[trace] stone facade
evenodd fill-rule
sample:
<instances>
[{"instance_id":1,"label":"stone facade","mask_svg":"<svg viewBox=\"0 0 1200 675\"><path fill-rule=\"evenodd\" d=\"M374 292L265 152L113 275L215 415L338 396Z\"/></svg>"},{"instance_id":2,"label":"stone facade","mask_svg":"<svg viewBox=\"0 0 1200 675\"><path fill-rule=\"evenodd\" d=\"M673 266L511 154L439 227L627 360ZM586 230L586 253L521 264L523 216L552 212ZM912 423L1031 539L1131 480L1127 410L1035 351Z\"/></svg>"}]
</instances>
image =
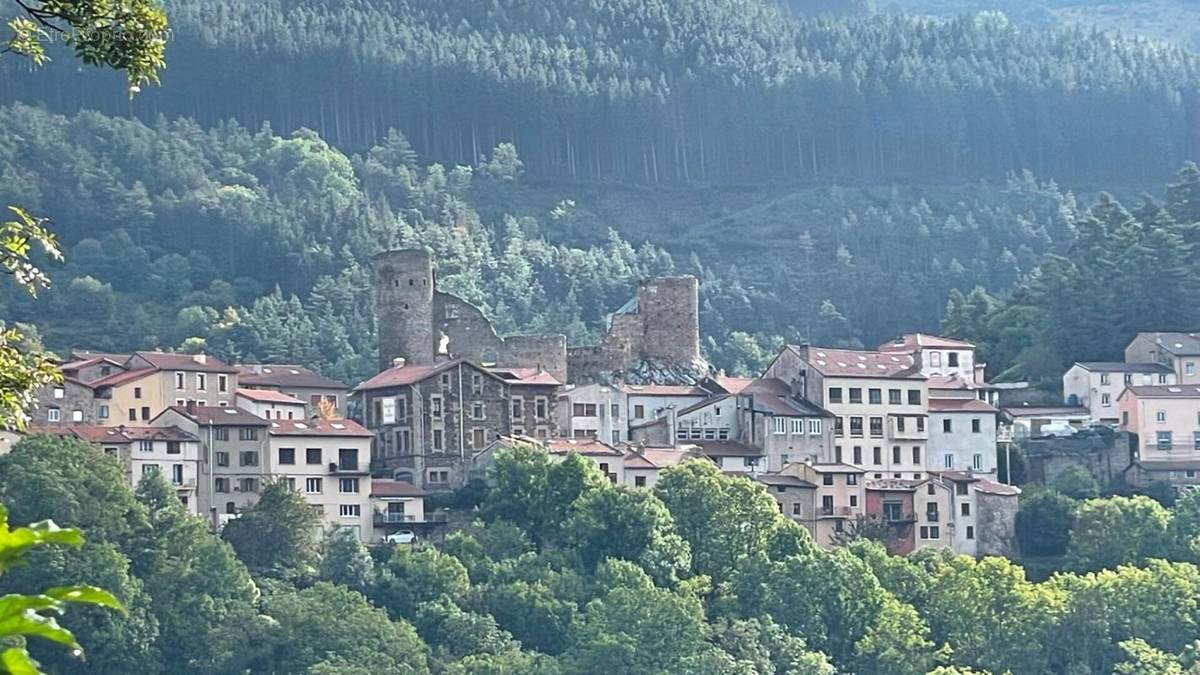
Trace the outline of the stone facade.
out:
<instances>
[{"instance_id":1,"label":"stone facade","mask_svg":"<svg viewBox=\"0 0 1200 675\"><path fill-rule=\"evenodd\" d=\"M53 427L81 424L96 424L98 415L103 412L106 418L110 413L110 408L102 402L96 401L91 387L71 378L65 378L61 383L53 384L38 389L34 395L37 401L37 407L29 411L32 426Z\"/></svg>"},{"instance_id":2,"label":"stone facade","mask_svg":"<svg viewBox=\"0 0 1200 675\"><path fill-rule=\"evenodd\" d=\"M567 375L565 335L499 337L492 324L477 307L455 296L435 289L435 276L430 255L426 250L397 250L379 253L372 259L378 330L380 370L392 367L398 358L417 365L433 364L438 357L464 358L488 365L540 368L563 382Z\"/></svg>"},{"instance_id":3,"label":"stone facade","mask_svg":"<svg viewBox=\"0 0 1200 675\"><path fill-rule=\"evenodd\" d=\"M975 489L977 510L977 556L1000 556L1012 558L1018 554L1015 526L1020 491L1016 488L993 483L982 486L977 485Z\"/></svg>"},{"instance_id":4,"label":"stone facade","mask_svg":"<svg viewBox=\"0 0 1200 675\"><path fill-rule=\"evenodd\" d=\"M567 367L570 381L578 383L586 382L623 380L630 383L696 383L706 375L707 367L700 355L698 281L694 276L658 278L645 281L639 287L636 298L612 315L608 331L599 344L569 348L567 355Z\"/></svg>"}]
</instances>

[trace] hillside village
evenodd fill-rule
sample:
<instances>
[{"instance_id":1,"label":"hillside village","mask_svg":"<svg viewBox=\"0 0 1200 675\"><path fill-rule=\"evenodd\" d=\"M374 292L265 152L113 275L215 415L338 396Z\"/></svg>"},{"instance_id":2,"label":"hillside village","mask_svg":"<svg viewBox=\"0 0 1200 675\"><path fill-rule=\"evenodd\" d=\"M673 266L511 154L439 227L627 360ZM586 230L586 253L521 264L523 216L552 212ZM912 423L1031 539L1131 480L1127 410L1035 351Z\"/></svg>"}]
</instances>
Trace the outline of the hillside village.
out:
<instances>
[{"instance_id":1,"label":"hillside village","mask_svg":"<svg viewBox=\"0 0 1200 675\"><path fill-rule=\"evenodd\" d=\"M700 355L697 280L689 276L644 280L633 299L612 313L607 333L598 344L568 347L565 335L499 336L479 308L437 288L434 266L425 250L380 253L373 262L381 371L354 387L325 377L300 364L228 364L204 354L74 352L59 365L63 381L39 392L29 433L73 435L122 460L131 482L158 471L174 485L183 504L218 528L253 503L267 481L284 481L321 513L328 528L352 531L362 542L409 541L445 532L448 515L425 507L425 498L486 481L491 461L500 448L534 444L557 458L573 453L592 460L613 483L652 488L660 472L689 460L703 460L762 484L783 513L801 524L826 548L866 535L883 541L893 554L940 547L973 556L1018 554L1014 525L1021 491L999 467L1010 465L1015 447L1026 457L1028 481L1046 482L1070 466L1083 466L1107 486L1195 485L1200 464L1200 335L1146 332L1133 337L1123 363L1077 363L1064 375L1062 405L1032 404L1019 384L990 384L969 342L918 333L903 335L870 351L787 344L757 378L736 378L712 371Z\"/></svg>"}]
</instances>

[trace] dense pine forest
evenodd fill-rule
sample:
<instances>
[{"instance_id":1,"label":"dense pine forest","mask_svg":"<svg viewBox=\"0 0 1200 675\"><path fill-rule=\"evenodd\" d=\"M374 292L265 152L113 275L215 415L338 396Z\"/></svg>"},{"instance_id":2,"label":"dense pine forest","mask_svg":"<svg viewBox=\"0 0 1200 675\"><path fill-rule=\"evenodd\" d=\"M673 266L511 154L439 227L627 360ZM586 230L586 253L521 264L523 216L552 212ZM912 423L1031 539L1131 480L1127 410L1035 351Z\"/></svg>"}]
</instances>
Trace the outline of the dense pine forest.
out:
<instances>
[{"instance_id":1,"label":"dense pine forest","mask_svg":"<svg viewBox=\"0 0 1200 675\"><path fill-rule=\"evenodd\" d=\"M1161 180L1200 149L1200 61L1186 50L1076 27L1045 30L1018 25L995 13L935 20L892 14L794 21L783 6L767 0L671 0L655 4L622 0L566 0L554 3L505 0L356 0L352 2L190 0L166 2L174 34L162 87L145 91L131 105L112 81L66 64L26 77L6 74L0 99L39 101L64 112L84 107L147 119L185 115L208 127L232 118L253 129L265 121L285 133L306 126L345 152L366 151L394 127L405 131L418 153L447 165L473 165L500 141L516 144L531 175L655 183L793 179L832 180L1002 178L1008 171L1028 169L1064 182Z\"/></svg>"}]
</instances>

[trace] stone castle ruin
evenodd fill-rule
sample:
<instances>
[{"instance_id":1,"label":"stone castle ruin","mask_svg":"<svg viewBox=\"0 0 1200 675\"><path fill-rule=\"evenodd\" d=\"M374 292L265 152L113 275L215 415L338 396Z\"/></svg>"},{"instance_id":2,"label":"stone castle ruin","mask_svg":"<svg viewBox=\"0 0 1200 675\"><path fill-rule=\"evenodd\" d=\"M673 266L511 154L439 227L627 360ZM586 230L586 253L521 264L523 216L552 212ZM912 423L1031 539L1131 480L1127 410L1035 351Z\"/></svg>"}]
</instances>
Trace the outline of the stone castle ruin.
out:
<instances>
[{"instance_id":1,"label":"stone castle ruin","mask_svg":"<svg viewBox=\"0 0 1200 675\"><path fill-rule=\"evenodd\" d=\"M389 368L400 358L413 365L429 365L445 358L464 358L484 364L506 367L540 368L562 382L576 383L621 380L633 383L692 383L707 375L708 367L699 354L698 281L693 277L656 278L641 283L636 297L611 316L608 332L598 345L567 348L565 335L529 335L501 337L478 307L451 294L436 290L434 267L429 253L422 249L383 251L372 258L381 370Z\"/></svg>"}]
</instances>

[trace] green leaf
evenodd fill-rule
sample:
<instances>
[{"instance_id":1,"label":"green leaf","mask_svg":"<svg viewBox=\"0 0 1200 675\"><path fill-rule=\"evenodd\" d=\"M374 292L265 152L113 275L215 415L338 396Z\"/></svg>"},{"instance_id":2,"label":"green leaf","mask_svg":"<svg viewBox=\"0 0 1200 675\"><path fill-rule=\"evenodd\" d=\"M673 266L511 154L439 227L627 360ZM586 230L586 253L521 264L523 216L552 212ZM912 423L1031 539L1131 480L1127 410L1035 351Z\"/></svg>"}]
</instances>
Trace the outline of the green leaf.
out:
<instances>
[{"instance_id":1,"label":"green leaf","mask_svg":"<svg viewBox=\"0 0 1200 675\"><path fill-rule=\"evenodd\" d=\"M41 675L41 671L24 648L18 648L14 647L6 650L0 653L0 670L11 675Z\"/></svg>"},{"instance_id":2,"label":"green leaf","mask_svg":"<svg viewBox=\"0 0 1200 675\"><path fill-rule=\"evenodd\" d=\"M112 594L97 587L85 585L49 588L43 594L58 601L102 606L124 612L124 608L121 604Z\"/></svg>"},{"instance_id":3,"label":"green leaf","mask_svg":"<svg viewBox=\"0 0 1200 675\"><path fill-rule=\"evenodd\" d=\"M80 646L71 632L60 626L54 618L38 614L31 610L27 610L17 615L0 617L0 636L22 636L40 637L69 647L74 650L79 650Z\"/></svg>"},{"instance_id":4,"label":"green leaf","mask_svg":"<svg viewBox=\"0 0 1200 675\"><path fill-rule=\"evenodd\" d=\"M50 609L58 610L62 604L57 600L47 595L6 595L0 597L0 620L13 616L17 616L26 611L40 611Z\"/></svg>"}]
</instances>

